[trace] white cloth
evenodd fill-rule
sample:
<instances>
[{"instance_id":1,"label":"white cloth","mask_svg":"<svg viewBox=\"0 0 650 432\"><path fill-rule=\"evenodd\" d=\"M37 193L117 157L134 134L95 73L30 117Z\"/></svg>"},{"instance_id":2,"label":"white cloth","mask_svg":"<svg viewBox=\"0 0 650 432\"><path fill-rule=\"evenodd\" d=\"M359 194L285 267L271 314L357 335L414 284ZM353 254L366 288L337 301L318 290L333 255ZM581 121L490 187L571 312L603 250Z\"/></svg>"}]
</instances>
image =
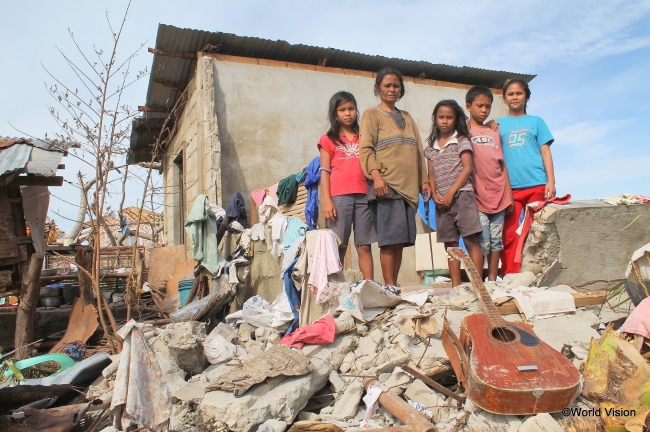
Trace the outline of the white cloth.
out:
<instances>
[{"instance_id":1,"label":"white cloth","mask_svg":"<svg viewBox=\"0 0 650 432\"><path fill-rule=\"evenodd\" d=\"M222 207L212 203L207 204L209 207L213 212L217 220L221 217L225 217L226 216L226 212Z\"/></svg>"},{"instance_id":2,"label":"white cloth","mask_svg":"<svg viewBox=\"0 0 650 432\"><path fill-rule=\"evenodd\" d=\"M347 295L345 285L341 285L339 293L339 305L336 309L337 312L348 312L357 320L366 322L370 321L383 312L388 308L392 308L403 302L403 298L390 292L374 281L368 280L364 280Z\"/></svg>"},{"instance_id":3,"label":"white cloth","mask_svg":"<svg viewBox=\"0 0 650 432\"><path fill-rule=\"evenodd\" d=\"M259 217L260 223L264 224L265 223L270 220L275 213L282 214L278 206L277 200L273 197L271 195L267 195L263 201L261 206L259 208Z\"/></svg>"},{"instance_id":4,"label":"white cloth","mask_svg":"<svg viewBox=\"0 0 650 432\"><path fill-rule=\"evenodd\" d=\"M309 279L309 285L317 296L319 291L325 288L328 282L328 274L337 273L343 269L340 260L336 236L331 230L319 230L316 239L313 256L311 271Z\"/></svg>"},{"instance_id":5,"label":"white cloth","mask_svg":"<svg viewBox=\"0 0 650 432\"><path fill-rule=\"evenodd\" d=\"M153 349L149 344L136 321L132 319L116 333L125 340L115 380L111 405L111 411L120 405L125 405L126 416L123 415L122 424L128 423L132 420L139 425L154 430L160 430L163 424L169 420L171 413L170 407L172 402L169 390L163 377Z\"/></svg>"},{"instance_id":6,"label":"white cloth","mask_svg":"<svg viewBox=\"0 0 650 432\"><path fill-rule=\"evenodd\" d=\"M284 291L276 297L273 303L269 306L268 310L264 309L244 309L226 316L225 321L228 324L239 324L246 322L256 327L270 327L277 328L282 326L289 322L293 321L294 317L292 310L285 292Z\"/></svg>"},{"instance_id":7,"label":"white cloth","mask_svg":"<svg viewBox=\"0 0 650 432\"><path fill-rule=\"evenodd\" d=\"M362 398L366 406L366 412L363 419L360 423L359 426L363 428L367 427L368 423L378 409L378 405L377 401L382 392L381 388L375 385L371 385L367 390L367 394Z\"/></svg>"},{"instance_id":8,"label":"white cloth","mask_svg":"<svg viewBox=\"0 0 650 432\"><path fill-rule=\"evenodd\" d=\"M271 252L274 258L278 258L283 252L283 239L286 228L288 218L284 216L280 213L276 214L267 222L271 225L272 231L272 236L273 244Z\"/></svg>"},{"instance_id":9,"label":"white cloth","mask_svg":"<svg viewBox=\"0 0 650 432\"><path fill-rule=\"evenodd\" d=\"M298 254L305 240L305 236L302 236L295 240L286 252L284 252L282 267L280 274L281 279L285 272L289 267Z\"/></svg>"},{"instance_id":10,"label":"white cloth","mask_svg":"<svg viewBox=\"0 0 650 432\"><path fill-rule=\"evenodd\" d=\"M266 240L265 229L265 224L261 223L257 223L251 227L250 234L250 236L251 240L256 241L264 241Z\"/></svg>"},{"instance_id":11,"label":"white cloth","mask_svg":"<svg viewBox=\"0 0 650 432\"><path fill-rule=\"evenodd\" d=\"M632 255L631 260L626 270L625 277L629 278L633 270L633 266L632 263L637 261L645 255L649 258L636 263L637 269L643 279L650 280L650 242L634 252Z\"/></svg>"},{"instance_id":12,"label":"white cloth","mask_svg":"<svg viewBox=\"0 0 650 432\"><path fill-rule=\"evenodd\" d=\"M551 291L543 287L539 288L535 287L517 287L508 291L501 289L494 290L490 297L494 300L506 297L510 297L516 300L525 316L529 320L536 320L551 317L558 314L562 314L576 311L574 297L568 292Z\"/></svg>"},{"instance_id":13,"label":"white cloth","mask_svg":"<svg viewBox=\"0 0 650 432\"><path fill-rule=\"evenodd\" d=\"M205 356L210 364L215 364L224 362L236 358L242 360L249 357L245 349L237 345L231 343L214 329L207 337L203 343Z\"/></svg>"}]
</instances>

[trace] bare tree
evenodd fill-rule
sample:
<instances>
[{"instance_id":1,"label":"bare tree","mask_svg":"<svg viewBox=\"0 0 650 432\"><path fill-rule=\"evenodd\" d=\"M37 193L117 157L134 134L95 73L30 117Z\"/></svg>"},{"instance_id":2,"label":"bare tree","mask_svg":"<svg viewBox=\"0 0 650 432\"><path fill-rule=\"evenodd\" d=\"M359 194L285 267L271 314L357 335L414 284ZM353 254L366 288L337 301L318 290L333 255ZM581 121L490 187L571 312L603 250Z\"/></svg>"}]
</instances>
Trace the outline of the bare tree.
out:
<instances>
[{"instance_id":1,"label":"bare tree","mask_svg":"<svg viewBox=\"0 0 650 432\"><path fill-rule=\"evenodd\" d=\"M71 154L94 169L94 178L84 184L83 178L79 173L80 205L77 222L68 238L76 238L87 214L92 222L92 244L94 249L91 276L96 295L100 321L110 346L114 350L119 350L120 342L115 335L117 328L114 318L100 289L101 272L100 274L101 232L105 232L111 243L116 245L116 241L104 219L104 212L106 200L110 193L108 189L111 174L128 176L128 169L122 174L119 170L124 164L130 133L131 121L138 112L123 103L123 96L128 88L147 74L147 69L135 73L131 71L132 62L144 46L143 44L129 54L123 56L119 50L131 3L129 2L118 27L113 26L107 12L106 17L112 40L111 50L105 51L94 45L91 52L86 52L70 30L70 36L77 50L78 62L59 49L59 51L77 79L77 85L68 85L49 72L55 84L46 86L59 107L50 107L50 112L61 127L61 132L56 135L60 140L81 142L80 154ZM104 310L110 323L110 330L101 311ZM89 203L88 195L93 197ZM127 181L124 177L123 184Z\"/></svg>"}]
</instances>

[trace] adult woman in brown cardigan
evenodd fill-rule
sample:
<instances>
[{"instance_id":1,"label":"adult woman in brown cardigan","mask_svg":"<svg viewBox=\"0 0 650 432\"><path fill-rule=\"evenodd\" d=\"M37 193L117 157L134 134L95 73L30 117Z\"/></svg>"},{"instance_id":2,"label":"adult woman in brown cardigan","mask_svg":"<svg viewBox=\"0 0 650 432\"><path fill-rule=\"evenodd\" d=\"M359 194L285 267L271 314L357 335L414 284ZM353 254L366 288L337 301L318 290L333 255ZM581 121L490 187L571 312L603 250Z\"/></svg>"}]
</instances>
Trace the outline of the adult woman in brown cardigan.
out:
<instances>
[{"instance_id":1,"label":"adult woman in brown cardigan","mask_svg":"<svg viewBox=\"0 0 650 432\"><path fill-rule=\"evenodd\" d=\"M398 70L391 68L383 68L377 75L374 90L381 102L378 106L366 110L362 116L360 128L360 162L365 175L370 179L368 197L372 214L375 219L383 277L386 284L396 285L402 258L403 247L414 246L416 236L415 213L418 203L418 195L420 191L427 198L431 196L431 189L428 179L420 134L415 123L410 114L395 107L395 103L403 97L405 92L402 75Z\"/></svg>"}]
</instances>

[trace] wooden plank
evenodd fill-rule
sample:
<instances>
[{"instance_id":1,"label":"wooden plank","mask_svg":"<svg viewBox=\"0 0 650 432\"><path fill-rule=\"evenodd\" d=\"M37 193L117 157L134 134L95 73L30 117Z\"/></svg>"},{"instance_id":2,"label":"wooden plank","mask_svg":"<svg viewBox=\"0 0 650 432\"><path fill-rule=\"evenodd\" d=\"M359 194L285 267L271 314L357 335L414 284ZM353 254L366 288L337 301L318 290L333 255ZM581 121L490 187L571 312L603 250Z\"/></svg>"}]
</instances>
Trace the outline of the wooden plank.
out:
<instances>
[{"instance_id":1,"label":"wooden plank","mask_svg":"<svg viewBox=\"0 0 650 432\"><path fill-rule=\"evenodd\" d=\"M0 271L0 287L8 286L12 284L11 270L4 270Z\"/></svg>"},{"instance_id":2,"label":"wooden plank","mask_svg":"<svg viewBox=\"0 0 650 432\"><path fill-rule=\"evenodd\" d=\"M166 113L170 111L170 108L163 106L138 106L138 111L143 112L145 112Z\"/></svg>"},{"instance_id":3,"label":"wooden plank","mask_svg":"<svg viewBox=\"0 0 650 432\"><path fill-rule=\"evenodd\" d=\"M594 292L578 293L570 293L574 298L576 308L577 307L582 307L596 305L600 305L604 303L607 293L606 291L592 291ZM516 314L520 312L514 299L511 299L499 305L495 304L498 310L501 315Z\"/></svg>"},{"instance_id":4,"label":"wooden plank","mask_svg":"<svg viewBox=\"0 0 650 432\"><path fill-rule=\"evenodd\" d=\"M172 52L160 49L148 48L148 52L159 55L173 57L190 60L197 60L197 53L187 52Z\"/></svg>"},{"instance_id":5,"label":"wooden plank","mask_svg":"<svg viewBox=\"0 0 650 432\"><path fill-rule=\"evenodd\" d=\"M11 182L11 186L62 186L63 182L63 176L29 176L18 176Z\"/></svg>"},{"instance_id":6,"label":"wooden plank","mask_svg":"<svg viewBox=\"0 0 650 432\"><path fill-rule=\"evenodd\" d=\"M7 187L0 187L0 259L4 259L19 258L19 254L14 225L12 204L10 204L10 199ZM13 204L18 207L22 208L22 204Z\"/></svg>"},{"instance_id":7,"label":"wooden plank","mask_svg":"<svg viewBox=\"0 0 650 432\"><path fill-rule=\"evenodd\" d=\"M151 249L149 260L149 270L148 281L151 286L157 289L161 289L165 286L165 282L169 280L181 264L185 262L185 245L178 245L169 247L155 248Z\"/></svg>"}]
</instances>

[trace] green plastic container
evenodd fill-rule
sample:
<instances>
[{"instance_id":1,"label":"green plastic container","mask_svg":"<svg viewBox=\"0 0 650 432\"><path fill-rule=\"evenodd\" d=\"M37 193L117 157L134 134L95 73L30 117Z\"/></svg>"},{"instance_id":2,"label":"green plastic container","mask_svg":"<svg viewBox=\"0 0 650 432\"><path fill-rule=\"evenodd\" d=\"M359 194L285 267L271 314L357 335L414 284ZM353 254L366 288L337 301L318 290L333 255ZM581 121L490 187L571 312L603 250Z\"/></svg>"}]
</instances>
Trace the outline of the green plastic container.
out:
<instances>
[{"instance_id":1,"label":"green plastic container","mask_svg":"<svg viewBox=\"0 0 650 432\"><path fill-rule=\"evenodd\" d=\"M70 368L76 364L74 360L64 354L52 353L21 360L15 362L15 366L21 371L35 365L50 361L53 361L60 364L60 369L55 373L49 376L54 376ZM8 369L4 374L8 378L14 375L12 370Z\"/></svg>"}]
</instances>

